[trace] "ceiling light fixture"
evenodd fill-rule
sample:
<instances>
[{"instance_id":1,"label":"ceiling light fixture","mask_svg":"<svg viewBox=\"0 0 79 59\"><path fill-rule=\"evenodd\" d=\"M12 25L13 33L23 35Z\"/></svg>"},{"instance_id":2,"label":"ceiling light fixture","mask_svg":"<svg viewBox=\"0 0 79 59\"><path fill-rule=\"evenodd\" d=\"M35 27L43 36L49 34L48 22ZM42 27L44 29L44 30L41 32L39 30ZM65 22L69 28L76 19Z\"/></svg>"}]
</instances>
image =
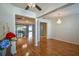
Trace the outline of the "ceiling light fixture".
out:
<instances>
[{"instance_id":1,"label":"ceiling light fixture","mask_svg":"<svg viewBox=\"0 0 79 59\"><path fill-rule=\"evenodd\" d=\"M62 17L61 13L59 13L57 19L57 24L61 24L62 23L61 19L62 21Z\"/></svg>"},{"instance_id":2,"label":"ceiling light fixture","mask_svg":"<svg viewBox=\"0 0 79 59\"><path fill-rule=\"evenodd\" d=\"M35 6L35 4L33 3L29 3L27 4L30 8L34 8Z\"/></svg>"},{"instance_id":3,"label":"ceiling light fixture","mask_svg":"<svg viewBox=\"0 0 79 59\"><path fill-rule=\"evenodd\" d=\"M57 24L61 24L62 22L59 18L57 21Z\"/></svg>"}]
</instances>

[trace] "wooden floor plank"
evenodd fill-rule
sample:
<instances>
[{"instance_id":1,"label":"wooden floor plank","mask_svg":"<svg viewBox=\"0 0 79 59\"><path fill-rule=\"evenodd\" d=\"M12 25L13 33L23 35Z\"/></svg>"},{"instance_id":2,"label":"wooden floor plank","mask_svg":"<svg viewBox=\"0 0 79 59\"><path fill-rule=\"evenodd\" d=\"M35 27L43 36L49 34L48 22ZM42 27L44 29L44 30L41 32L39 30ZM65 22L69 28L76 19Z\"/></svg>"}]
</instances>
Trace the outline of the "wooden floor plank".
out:
<instances>
[{"instance_id":1,"label":"wooden floor plank","mask_svg":"<svg viewBox=\"0 0 79 59\"><path fill-rule=\"evenodd\" d=\"M24 52L27 52L25 53L29 52L29 56L79 56L79 45L77 45L65 42L53 39L48 39L47 42L42 41L44 42L40 41L39 44L40 42L39 46L36 47L32 45L28 45L28 48L25 48L28 50ZM19 55L23 56L25 55L23 54L24 55L20 54L22 53L21 51ZM22 51L23 51L23 50L22 49Z\"/></svg>"},{"instance_id":2,"label":"wooden floor plank","mask_svg":"<svg viewBox=\"0 0 79 59\"><path fill-rule=\"evenodd\" d=\"M42 43L39 47L39 48L34 47L30 46L29 50L31 51L32 50L31 54L32 52L32 55L40 56L38 55L43 56L79 56L79 45L71 44L72 43L67 43L65 42L52 39L47 40L47 43L45 44L46 43ZM46 46L45 47L45 45L46 45ZM31 48L31 49L30 50L30 48Z\"/></svg>"}]
</instances>

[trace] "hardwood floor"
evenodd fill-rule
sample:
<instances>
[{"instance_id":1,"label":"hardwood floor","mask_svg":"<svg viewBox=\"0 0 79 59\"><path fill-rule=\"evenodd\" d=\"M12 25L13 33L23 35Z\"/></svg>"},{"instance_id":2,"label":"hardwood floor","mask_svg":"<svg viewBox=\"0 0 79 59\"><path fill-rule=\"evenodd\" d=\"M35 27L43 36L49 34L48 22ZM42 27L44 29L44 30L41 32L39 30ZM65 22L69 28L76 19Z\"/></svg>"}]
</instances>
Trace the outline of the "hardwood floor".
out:
<instances>
[{"instance_id":1,"label":"hardwood floor","mask_svg":"<svg viewBox=\"0 0 79 59\"><path fill-rule=\"evenodd\" d=\"M27 52L25 53L29 53L29 56L79 56L79 45L75 45L75 44L68 43L61 41L60 41L53 39L49 39L45 42L46 41L40 41L40 42L39 46L35 47L34 45L28 45L28 48L25 48L25 50L19 51L20 52L19 56L23 56L27 54L22 54L22 51ZM19 52L17 52L17 53L18 53Z\"/></svg>"},{"instance_id":2,"label":"hardwood floor","mask_svg":"<svg viewBox=\"0 0 79 59\"><path fill-rule=\"evenodd\" d=\"M27 39L28 38L19 38L16 43L16 53L17 51L16 55L19 56L24 56L28 50L27 47L27 42L28 44Z\"/></svg>"},{"instance_id":3,"label":"hardwood floor","mask_svg":"<svg viewBox=\"0 0 79 59\"><path fill-rule=\"evenodd\" d=\"M40 46L38 47L29 46L29 50L30 56L79 56L79 45L77 45L73 44L60 41L52 39L49 39L48 41L47 39L47 43L40 44Z\"/></svg>"}]
</instances>

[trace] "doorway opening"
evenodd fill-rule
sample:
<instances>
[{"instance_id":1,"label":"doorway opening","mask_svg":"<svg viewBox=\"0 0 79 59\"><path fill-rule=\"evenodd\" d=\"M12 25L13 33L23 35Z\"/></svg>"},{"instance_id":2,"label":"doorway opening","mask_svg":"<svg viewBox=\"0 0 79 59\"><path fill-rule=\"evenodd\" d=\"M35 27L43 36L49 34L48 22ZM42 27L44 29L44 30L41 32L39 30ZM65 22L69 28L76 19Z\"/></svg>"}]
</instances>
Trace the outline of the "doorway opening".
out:
<instances>
[{"instance_id":1,"label":"doorway opening","mask_svg":"<svg viewBox=\"0 0 79 59\"><path fill-rule=\"evenodd\" d=\"M47 23L43 22L40 22L40 48L43 47L47 47Z\"/></svg>"},{"instance_id":2,"label":"doorway opening","mask_svg":"<svg viewBox=\"0 0 79 59\"><path fill-rule=\"evenodd\" d=\"M33 47L35 44L35 19L23 16L19 15L16 15L16 32L17 40L16 45L17 55L21 55L19 56L25 55L28 50L28 46L32 45Z\"/></svg>"}]
</instances>

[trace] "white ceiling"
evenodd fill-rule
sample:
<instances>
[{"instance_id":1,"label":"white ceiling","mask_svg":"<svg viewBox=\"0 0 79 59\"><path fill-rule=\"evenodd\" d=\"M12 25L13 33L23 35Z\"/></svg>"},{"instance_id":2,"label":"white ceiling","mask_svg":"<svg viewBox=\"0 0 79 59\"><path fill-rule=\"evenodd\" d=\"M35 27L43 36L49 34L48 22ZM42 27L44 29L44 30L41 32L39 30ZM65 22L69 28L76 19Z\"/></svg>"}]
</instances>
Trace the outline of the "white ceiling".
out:
<instances>
[{"instance_id":1,"label":"white ceiling","mask_svg":"<svg viewBox=\"0 0 79 59\"><path fill-rule=\"evenodd\" d=\"M59 13L62 15L59 15L63 17L66 16L75 15L79 15L79 3L77 3L75 4L62 9L58 10L57 11L50 14L44 16L44 18L52 19L54 17L58 17Z\"/></svg>"},{"instance_id":2,"label":"white ceiling","mask_svg":"<svg viewBox=\"0 0 79 59\"><path fill-rule=\"evenodd\" d=\"M57 8L58 8L67 4L68 3L37 3L37 5L39 5L42 9L42 11L38 11L36 8L30 9L28 9L36 13L37 17L49 12L56 9ZM50 18L51 19L53 17L57 16L59 12L62 16L64 16L72 14L79 14L79 4L77 4L79 3L75 4L71 6L69 6L65 8L61 9L51 13L52 14L45 15L44 18ZM25 9L25 8L27 5L27 3L12 3L12 5L17 6L17 7Z\"/></svg>"},{"instance_id":3,"label":"white ceiling","mask_svg":"<svg viewBox=\"0 0 79 59\"><path fill-rule=\"evenodd\" d=\"M29 9L30 10L36 13L37 17L38 16L42 15L50 11L60 7L66 4L67 3L35 3L43 9L40 11L35 8L31 9L33 8ZM12 5L17 6L17 7L25 9L27 5L27 3L12 3Z\"/></svg>"}]
</instances>

